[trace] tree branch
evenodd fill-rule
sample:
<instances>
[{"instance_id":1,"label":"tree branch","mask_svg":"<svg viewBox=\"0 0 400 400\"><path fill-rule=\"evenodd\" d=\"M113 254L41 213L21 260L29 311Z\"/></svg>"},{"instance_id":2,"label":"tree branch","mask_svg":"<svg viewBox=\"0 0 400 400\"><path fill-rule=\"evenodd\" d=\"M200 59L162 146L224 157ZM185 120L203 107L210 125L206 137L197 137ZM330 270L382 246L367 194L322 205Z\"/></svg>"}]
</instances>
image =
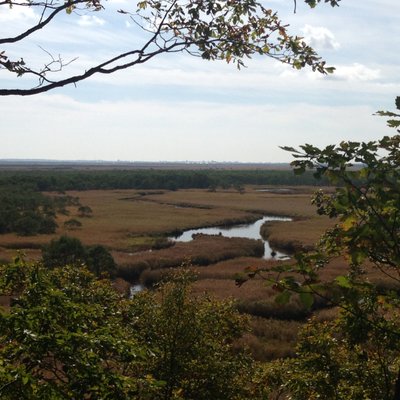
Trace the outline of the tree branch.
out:
<instances>
[{"instance_id":1,"label":"tree branch","mask_svg":"<svg viewBox=\"0 0 400 400\"><path fill-rule=\"evenodd\" d=\"M271 10L265 9L261 3L255 0L244 0L245 5L238 7L236 2L215 2L208 0L190 0L186 2L175 0L148 0L139 3L137 12L133 14L122 10L117 11L123 14L128 14L139 27L151 36L142 47L119 54L96 66L91 67L83 73L55 81L48 78L47 73L61 71L65 65L61 58L56 59L50 55L52 59L40 70L30 68L22 57L16 61L11 61L4 51L0 51L0 66L20 77L25 74L38 76L39 80L38 86L25 89L0 89L0 96L17 95L25 96L46 92L55 88L77 83L90 77L95 74L110 74L148 61L158 54L186 51L199 56L206 60L223 60L234 63L240 68L244 66L243 58L249 58L254 54L267 56L290 65L297 69L307 66L321 73L331 73L333 68L328 68L312 48L306 45L299 36L290 36L287 32L287 28ZM101 7L99 0L72 0L60 5L58 0L54 3L49 0L37 3L29 3L43 9L38 23L17 36L0 39L0 44L12 44L20 41L49 24L62 10L69 11L79 4L84 4L97 10ZM46 17L46 9L54 9ZM196 47L192 52L191 46ZM60 67L55 69L54 64Z\"/></svg>"},{"instance_id":2,"label":"tree branch","mask_svg":"<svg viewBox=\"0 0 400 400\"><path fill-rule=\"evenodd\" d=\"M38 24L34 26L22 33L14 37L0 38L0 44L11 43L15 43L22 40L33 33L41 29L45 26L60 12L80 3L85 3L85 0L73 0L73 1L65 3L54 10L46 19L42 20L43 16L42 13L41 20ZM47 6L47 2L44 6L46 8Z\"/></svg>"}]
</instances>

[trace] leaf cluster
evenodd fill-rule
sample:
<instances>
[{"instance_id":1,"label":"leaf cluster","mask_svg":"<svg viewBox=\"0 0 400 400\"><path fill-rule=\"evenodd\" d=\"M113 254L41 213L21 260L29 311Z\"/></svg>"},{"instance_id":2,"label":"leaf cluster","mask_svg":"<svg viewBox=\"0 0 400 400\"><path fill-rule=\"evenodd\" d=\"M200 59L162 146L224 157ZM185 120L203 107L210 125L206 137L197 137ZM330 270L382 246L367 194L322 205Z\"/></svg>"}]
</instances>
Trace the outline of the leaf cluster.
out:
<instances>
[{"instance_id":1,"label":"leaf cluster","mask_svg":"<svg viewBox=\"0 0 400 400\"><path fill-rule=\"evenodd\" d=\"M319 324L311 322L299 339L298 358L285 365L289 375L288 381L279 383L280 388L286 387L293 399L319 398L388 399L399 398L400 330L399 320L400 304L399 292L400 282L400 135L369 142L344 142L321 149L308 144L301 146L299 150L289 147L283 148L293 153L296 160L291 164L299 174L311 168L317 177L326 177L337 187L334 193L328 195L318 190L313 200L319 214L335 219L336 224L323 235L314 253L296 256L296 264L286 268L288 272L303 276L303 281L296 286L291 283L294 279L290 275L281 282L281 296L288 297L286 291L302 291L304 287L313 288L309 281L314 279L319 270L333 258L344 257L348 264L347 274L338 276L331 284L329 300L341 310L338 319L331 323ZM380 285L370 282L365 272L374 267L388 283ZM377 114L396 118L396 122L388 122L391 127L398 128L398 113L380 112ZM396 98L396 108L400 110L400 98Z\"/></svg>"},{"instance_id":2,"label":"leaf cluster","mask_svg":"<svg viewBox=\"0 0 400 400\"><path fill-rule=\"evenodd\" d=\"M13 265L1 267L0 289L2 293L11 291L13 298L9 311L0 311L0 398L5 399L56 399L87 398L100 399L111 398L116 399L137 398L141 386L150 388L151 384L144 376L137 373L138 362L149 357L144 345L139 346L137 340L124 322L125 314L125 303L106 281L96 281L90 273L82 268L68 267L49 270L39 265L29 265L18 261Z\"/></svg>"},{"instance_id":3,"label":"leaf cluster","mask_svg":"<svg viewBox=\"0 0 400 400\"><path fill-rule=\"evenodd\" d=\"M250 58L254 55L265 55L291 65L298 70L308 65L314 70L324 73L332 72L333 68L327 68L322 60L300 37L288 35L287 27L280 20L275 12L266 8L259 2L253 0L218 2L211 0L180 2L172 0L166 1L149 0L138 3L137 23L142 26L149 25L151 29L159 33L156 42L160 48L170 47L179 50L184 50L191 54L207 60L223 60L234 63L239 69L245 65L244 59Z\"/></svg>"},{"instance_id":4,"label":"leaf cluster","mask_svg":"<svg viewBox=\"0 0 400 400\"><path fill-rule=\"evenodd\" d=\"M396 372L392 365L397 365L397 354L383 343L369 342L367 346L352 343L344 332L345 330L340 321L318 323L312 319L303 329L300 335L297 348L297 357L290 360L273 362L265 371L264 379L270 386L270 390L274 389L282 394L289 395L292 400L304 400L322 398L328 400L341 399L368 400L390 400L394 398L392 383L396 378Z\"/></svg>"},{"instance_id":5,"label":"leaf cluster","mask_svg":"<svg viewBox=\"0 0 400 400\"><path fill-rule=\"evenodd\" d=\"M233 399L246 398L247 389L246 380L250 378L251 370L251 360L234 347L234 342L245 332L246 319L238 314L232 302L219 302L204 296L196 297L192 294L190 285L194 278L191 272L183 271L169 277L168 282L163 284L157 293L151 292L139 293L135 298L132 310L138 329L144 333L142 340L153 344L152 349L156 356L148 367L148 371L158 380L166 382L156 399L172 398L193 399Z\"/></svg>"},{"instance_id":6,"label":"leaf cluster","mask_svg":"<svg viewBox=\"0 0 400 400\"><path fill-rule=\"evenodd\" d=\"M182 1L178 0L145 0L137 2L136 10L119 10L118 12L132 21L148 35L146 41L137 47L111 57L77 75L59 79L53 77L75 60L64 61L61 55L56 57L44 50L49 59L40 70L30 67L22 57L17 61L10 60L3 50L0 54L0 68L17 75L17 77L26 76L38 79L38 86L26 89L0 89L0 95L32 95L86 79L95 74L109 74L144 63L161 54L183 52L208 60L222 60L236 65L239 69L245 66L245 60L254 56L266 56L290 65L296 69L308 67L323 74L332 73L335 68L326 66L326 62L299 36L289 34L288 26L279 19L277 13L255 0L231 0L227 1L197 0ZM73 15L77 11L100 11L104 5L98 0L49 1L45 0L31 3L9 2L15 7L27 6L37 9L37 13L41 16L40 21L16 36L0 38L0 45L18 43L37 31L46 27L61 11ZM311 7L315 7L317 1L306 1ZM330 0L332 6L338 5L338 1ZM0 7L7 4L0 2Z\"/></svg>"},{"instance_id":7,"label":"leaf cluster","mask_svg":"<svg viewBox=\"0 0 400 400\"><path fill-rule=\"evenodd\" d=\"M48 268L53 268L68 265L76 265L74 266L86 265L92 273L99 277L105 274L109 276L114 276L116 269L116 264L110 252L104 246L100 245L84 246L79 239L63 235L57 239L53 239L48 245L43 247L42 252L42 263Z\"/></svg>"},{"instance_id":8,"label":"leaf cluster","mask_svg":"<svg viewBox=\"0 0 400 400\"><path fill-rule=\"evenodd\" d=\"M246 319L240 316L231 302L218 302L206 297L195 298L189 291L193 276L185 271L174 276L156 291L139 293L130 299L121 298L107 280L98 280L85 268L73 266L49 269L37 264L31 265L17 259L13 264L0 266L0 293L13 296L9 309L0 309L0 398L5 399L139 399L233 399L251 398L249 384L252 368L250 359L234 348L234 341L245 331Z\"/></svg>"},{"instance_id":9,"label":"leaf cluster","mask_svg":"<svg viewBox=\"0 0 400 400\"><path fill-rule=\"evenodd\" d=\"M309 5L312 8L316 7L317 5L323 1L325 3L330 3L330 4L332 7L339 6L339 2L342 0L305 0L305 3Z\"/></svg>"}]
</instances>

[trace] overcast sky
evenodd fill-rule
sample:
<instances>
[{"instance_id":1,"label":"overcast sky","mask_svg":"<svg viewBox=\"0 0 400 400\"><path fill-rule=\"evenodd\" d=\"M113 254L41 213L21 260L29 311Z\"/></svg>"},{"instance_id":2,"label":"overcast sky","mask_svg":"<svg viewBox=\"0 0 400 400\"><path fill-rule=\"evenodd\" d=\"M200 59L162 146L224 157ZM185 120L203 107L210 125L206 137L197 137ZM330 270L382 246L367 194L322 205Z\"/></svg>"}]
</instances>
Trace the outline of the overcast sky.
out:
<instances>
[{"instance_id":1,"label":"overcast sky","mask_svg":"<svg viewBox=\"0 0 400 400\"><path fill-rule=\"evenodd\" d=\"M77 85L30 97L0 97L1 159L15 158L81 160L174 161L208 161L283 162L291 161L291 156L278 148L282 146L310 143L322 146L346 140L372 140L395 133L385 126L384 119L371 115L378 109L394 109L394 98L400 94L400 0L342 0L340 8L322 5L312 10L298 0L297 14L293 14L293 2L289 0L268 0L261 3L279 11L280 18L291 25L290 31L304 36L326 61L338 69L333 76L324 77L308 70L296 71L273 60L257 58L246 63L249 67L240 71L224 62L210 62L180 54L159 57L144 65L109 76L96 76ZM61 54L64 59L79 58L68 68L72 73L116 51L134 47L139 35L126 16L115 12L121 8L129 9L131 3L126 0L110 0L104 4L108 11L59 17L51 28L34 35L20 46L25 58L33 61L39 45L53 54ZM21 11L0 7L0 37L8 36L36 18L31 9ZM0 71L0 87L14 87L18 82L11 80L5 71ZM12 55L11 46L4 48Z\"/></svg>"}]
</instances>

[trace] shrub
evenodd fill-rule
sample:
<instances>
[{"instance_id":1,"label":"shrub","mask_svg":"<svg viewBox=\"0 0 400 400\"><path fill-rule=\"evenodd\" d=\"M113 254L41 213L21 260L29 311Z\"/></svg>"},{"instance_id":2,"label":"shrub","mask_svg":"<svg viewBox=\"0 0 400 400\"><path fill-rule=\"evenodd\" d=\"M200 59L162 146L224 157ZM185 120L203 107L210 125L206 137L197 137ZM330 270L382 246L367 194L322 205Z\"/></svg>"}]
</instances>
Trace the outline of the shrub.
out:
<instances>
[{"instance_id":1,"label":"shrub","mask_svg":"<svg viewBox=\"0 0 400 400\"><path fill-rule=\"evenodd\" d=\"M73 230L80 228L82 225L82 223L76 219L70 219L64 222L64 226L66 229Z\"/></svg>"},{"instance_id":2,"label":"shrub","mask_svg":"<svg viewBox=\"0 0 400 400\"><path fill-rule=\"evenodd\" d=\"M97 281L87 270L73 266L49 269L39 265L29 265L18 262L0 267L0 289L2 293L14 294L14 300L7 312L0 311L0 398L4 400L27 399L139 399L152 398L151 389L154 379L146 378L138 367L147 357L146 343L139 344L135 337L136 333L126 321L125 302L111 286L108 281Z\"/></svg>"},{"instance_id":3,"label":"shrub","mask_svg":"<svg viewBox=\"0 0 400 400\"><path fill-rule=\"evenodd\" d=\"M85 264L87 256L86 250L79 239L67 236L62 236L58 239L53 239L50 244L44 247L42 251L42 256L44 265L52 268L67 265L76 265Z\"/></svg>"},{"instance_id":4,"label":"shrub","mask_svg":"<svg viewBox=\"0 0 400 400\"><path fill-rule=\"evenodd\" d=\"M136 294L132 300L132 320L137 321L135 325L141 333L140 337L143 343L149 343L155 356L150 363L146 365L146 372L166 383L153 399L171 399L222 400L251 398L248 393L251 370L251 360L242 353L238 353L233 346L234 341L243 334L247 320L236 312L232 302L218 302L206 297L198 298L191 296L190 283L193 277L188 271L181 269L155 292L146 291Z\"/></svg>"},{"instance_id":5,"label":"shrub","mask_svg":"<svg viewBox=\"0 0 400 400\"><path fill-rule=\"evenodd\" d=\"M86 252L86 262L89 270L97 276L100 276L105 273L111 276L115 275L116 269L116 264L111 254L104 246L100 245L96 245L87 247Z\"/></svg>"}]
</instances>

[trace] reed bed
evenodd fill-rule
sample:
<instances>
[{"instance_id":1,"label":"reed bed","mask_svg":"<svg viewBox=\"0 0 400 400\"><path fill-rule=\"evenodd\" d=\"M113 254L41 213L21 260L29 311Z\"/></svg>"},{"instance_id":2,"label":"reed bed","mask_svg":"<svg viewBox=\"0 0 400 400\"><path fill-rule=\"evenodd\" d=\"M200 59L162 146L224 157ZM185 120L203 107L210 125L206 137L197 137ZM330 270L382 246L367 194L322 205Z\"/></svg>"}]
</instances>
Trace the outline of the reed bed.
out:
<instances>
[{"instance_id":1,"label":"reed bed","mask_svg":"<svg viewBox=\"0 0 400 400\"><path fill-rule=\"evenodd\" d=\"M246 187L245 192L241 194L233 190L219 190L213 192L197 189L178 191L173 192L167 191L161 194L151 196L152 199L162 203L175 204L182 202L198 206L208 206L220 208L228 208L234 210L240 210L255 211L273 215L286 215L304 217L311 217L316 215L315 208L311 203L311 197L315 188L299 190L299 188L293 188L293 190L287 193L283 193L263 192L257 191L255 187Z\"/></svg>"},{"instance_id":2,"label":"reed bed","mask_svg":"<svg viewBox=\"0 0 400 400\"><path fill-rule=\"evenodd\" d=\"M192 265L203 266L215 263L219 261L245 256L261 257L264 251L264 247L261 241L251 239L239 238L228 238L221 236L197 235L194 240L187 242L178 242L173 246L169 248L156 251L135 253L130 253L125 259L129 256L129 260L121 264L121 258L116 260L119 264L118 274L125 279L130 280L134 280L139 278L143 271L147 269L153 270L177 267L185 263L191 263Z\"/></svg>"},{"instance_id":3,"label":"reed bed","mask_svg":"<svg viewBox=\"0 0 400 400\"><path fill-rule=\"evenodd\" d=\"M255 187L247 187L245 193L241 194L233 190L218 190L214 192L203 190L156 191L114 190L69 191L65 194L80 198L80 203L91 208L93 212L92 218L80 218L77 207L71 205L67 210L69 215L57 214L58 229L55 234L26 237L19 237L13 234L2 235L0 246L11 248L37 248L62 235L76 236L86 245L99 244L116 251L132 252L145 249L152 248L156 237L192 228L231 224L255 220L261 215L286 215L296 218L293 222L278 223L270 225L270 239L279 247L295 242L311 244L325 227L326 222L316 215L315 208L311 204L310 199L313 188L294 188L288 192L257 192ZM82 227L72 231L64 227L64 222L72 217L82 223Z\"/></svg>"},{"instance_id":4,"label":"reed bed","mask_svg":"<svg viewBox=\"0 0 400 400\"><path fill-rule=\"evenodd\" d=\"M258 361L267 361L279 358L293 357L295 353L295 347L298 333L303 323L295 321L284 321L280 320L255 317L251 317L250 322L250 332L243 336L239 342L238 345L249 349L254 359Z\"/></svg>"}]
</instances>

